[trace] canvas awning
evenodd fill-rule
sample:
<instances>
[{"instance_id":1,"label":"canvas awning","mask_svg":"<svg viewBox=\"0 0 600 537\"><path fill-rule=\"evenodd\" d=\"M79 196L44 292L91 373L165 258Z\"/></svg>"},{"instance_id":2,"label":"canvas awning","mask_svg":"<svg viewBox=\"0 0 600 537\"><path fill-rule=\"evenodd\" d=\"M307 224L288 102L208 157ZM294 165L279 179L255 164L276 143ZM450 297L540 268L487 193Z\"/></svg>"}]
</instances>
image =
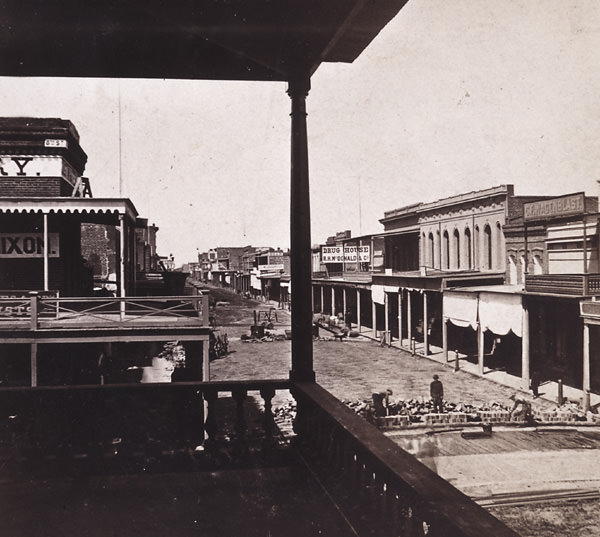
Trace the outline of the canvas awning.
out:
<instances>
[{"instance_id":1,"label":"canvas awning","mask_svg":"<svg viewBox=\"0 0 600 537\"><path fill-rule=\"evenodd\" d=\"M506 335L510 330L518 337L522 337L522 324L523 320L522 299L521 295L517 295L501 293L491 293L481 292L479 295L479 318L483 329L488 330L498 335Z\"/></svg>"},{"instance_id":2,"label":"canvas awning","mask_svg":"<svg viewBox=\"0 0 600 537\"><path fill-rule=\"evenodd\" d=\"M134 223L139 214L130 199L124 198L89 198L45 197L43 198L0 198L0 213L8 214L23 213L63 214L97 215L123 215Z\"/></svg>"},{"instance_id":3,"label":"canvas awning","mask_svg":"<svg viewBox=\"0 0 600 537\"><path fill-rule=\"evenodd\" d=\"M462 327L470 327L476 330L478 321L478 295L474 293L444 292L443 297L443 311L444 317L448 319L452 324Z\"/></svg>"},{"instance_id":4,"label":"canvas awning","mask_svg":"<svg viewBox=\"0 0 600 537\"><path fill-rule=\"evenodd\" d=\"M522 336L523 313L522 308L522 297L518 294L487 292L483 291L474 292L445 291L443 297L443 313L445 318L456 326L465 327L469 326L475 330L479 322L483 331L487 330L498 335L505 335L511 331L518 337Z\"/></svg>"}]
</instances>

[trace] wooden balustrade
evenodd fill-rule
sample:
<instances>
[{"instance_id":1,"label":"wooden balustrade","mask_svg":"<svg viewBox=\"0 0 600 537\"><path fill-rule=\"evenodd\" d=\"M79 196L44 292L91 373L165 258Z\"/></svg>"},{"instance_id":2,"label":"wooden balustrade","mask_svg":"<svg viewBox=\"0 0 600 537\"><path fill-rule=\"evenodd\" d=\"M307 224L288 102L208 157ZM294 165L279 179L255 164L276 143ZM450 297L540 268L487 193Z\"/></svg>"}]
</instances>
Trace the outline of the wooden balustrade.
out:
<instances>
[{"instance_id":1,"label":"wooden balustrade","mask_svg":"<svg viewBox=\"0 0 600 537\"><path fill-rule=\"evenodd\" d=\"M388 438L317 384L284 380L261 380L255 381L205 382L6 388L0 389L0 405L7 415L15 416L13 421L0 437L4 443L12 442L17 455L24 455L23 448L46 454L48 447L67 444L72 457L78 452L93 453L99 442L105 442L115 453L124 452L135 458L136 445L144 446L143 465L151 464L149 453L157 460L176 444L188 450L201 443L204 449L198 452L194 464L253 461L247 458L258 452L261 463L265 463L264 453L272 453L275 424L272 409L272 400L278 390L290 390L297 401L294 445L310 471L331 497L358 535L375 535L379 537L418 536L471 537L490 535L497 537L517 537L515 533ZM260 393L264 403L264 412L251 413L248 394ZM262 436L258 438L255 424L263 425ZM104 458L98 467L105 471L107 462ZM164 444L152 443L155 438L164 440ZM66 467L71 468L72 458Z\"/></svg>"},{"instance_id":2,"label":"wooden balustrade","mask_svg":"<svg viewBox=\"0 0 600 537\"><path fill-rule=\"evenodd\" d=\"M336 501L359 535L410 536L478 537L482 535L493 535L497 537L517 537L515 533L470 499L397 445L318 385L314 383L295 383L291 389L297 402L296 431L298 435L298 445L304 458Z\"/></svg>"},{"instance_id":3,"label":"wooden balustrade","mask_svg":"<svg viewBox=\"0 0 600 537\"><path fill-rule=\"evenodd\" d=\"M246 456L250 449L247 434L249 426L247 418L249 392L261 393L264 398L264 419L259 411L254 412L260 418L251 425L264 425L264 430L252 434L260 439L258 450L271 448L275 424L272 411L272 400L277 390L289 390L289 380L263 380L259 381L205 382L183 382L152 384L128 383L116 384L68 386L12 387L0 388L0 408L4 410L0 427L0 443L12 448L21 456L30 455L51 454L60 449L70 452L72 456L88 454L97 449L110 449L113 442L120 451L144 451L150 444L161 451L170 451L203 445L207 449L222 449L229 443L235 456ZM234 401L228 410L220 401ZM231 394L231 398L219 398L219 394ZM226 432L232 442L223 441ZM207 407L206 417L204 407L205 402Z\"/></svg>"},{"instance_id":4,"label":"wooden balustrade","mask_svg":"<svg viewBox=\"0 0 600 537\"><path fill-rule=\"evenodd\" d=\"M62 327L74 328L79 327L123 327L134 326L139 327L176 322L180 325L184 324L208 327L208 295L196 295L173 297L63 297L41 292L30 292L26 295L16 292L7 297L0 297L0 330L9 330L15 327L33 330Z\"/></svg>"}]
</instances>

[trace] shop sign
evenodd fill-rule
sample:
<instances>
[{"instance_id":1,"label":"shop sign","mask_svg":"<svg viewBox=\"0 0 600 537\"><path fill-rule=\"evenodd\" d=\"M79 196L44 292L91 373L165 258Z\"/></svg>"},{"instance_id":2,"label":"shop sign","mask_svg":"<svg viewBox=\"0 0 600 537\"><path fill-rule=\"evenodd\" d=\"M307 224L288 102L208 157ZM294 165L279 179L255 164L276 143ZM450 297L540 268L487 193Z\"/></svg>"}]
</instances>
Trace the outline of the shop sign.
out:
<instances>
[{"instance_id":1,"label":"shop sign","mask_svg":"<svg viewBox=\"0 0 600 537\"><path fill-rule=\"evenodd\" d=\"M266 264L262 265L259 265L258 268L259 272L272 272L283 271L284 269L284 264Z\"/></svg>"},{"instance_id":2,"label":"shop sign","mask_svg":"<svg viewBox=\"0 0 600 537\"><path fill-rule=\"evenodd\" d=\"M568 216L582 215L585 210L585 197L584 193L578 193L560 197L532 202L524 203L523 208L525 221L543 220Z\"/></svg>"},{"instance_id":3,"label":"shop sign","mask_svg":"<svg viewBox=\"0 0 600 537\"><path fill-rule=\"evenodd\" d=\"M12 318L29 317L31 312L31 300L28 292L16 291L11 292L0 292L0 319L5 318ZM51 304L41 305L38 311L38 317L56 317L56 307ZM37 294L40 297L58 297L57 293L53 291L38 291Z\"/></svg>"},{"instance_id":4,"label":"shop sign","mask_svg":"<svg viewBox=\"0 0 600 537\"><path fill-rule=\"evenodd\" d=\"M0 294L0 317L25 317L29 316L31 309L29 298L22 295L18 296L13 294Z\"/></svg>"},{"instance_id":5,"label":"shop sign","mask_svg":"<svg viewBox=\"0 0 600 537\"><path fill-rule=\"evenodd\" d=\"M44 257L44 238L42 233L0 233L0 258L40 258ZM49 233L48 238L49 242L48 257L59 257L59 237L58 233Z\"/></svg>"},{"instance_id":6,"label":"shop sign","mask_svg":"<svg viewBox=\"0 0 600 537\"><path fill-rule=\"evenodd\" d=\"M5 177L62 177L71 184L74 184L77 176L76 170L61 157L55 156L2 156L0 159L0 176Z\"/></svg>"},{"instance_id":7,"label":"shop sign","mask_svg":"<svg viewBox=\"0 0 600 537\"><path fill-rule=\"evenodd\" d=\"M47 147L64 148L68 148L68 144L67 140L63 139L47 139L45 140L44 141L44 146Z\"/></svg>"},{"instance_id":8,"label":"shop sign","mask_svg":"<svg viewBox=\"0 0 600 537\"><path fill-rule=\"evenodd\" d=\"M321 251L321 261L324 263L361 262L370 262L370 246L348 246L344 247L340 246L322 246Z\"/></svg>"}]
</instances>

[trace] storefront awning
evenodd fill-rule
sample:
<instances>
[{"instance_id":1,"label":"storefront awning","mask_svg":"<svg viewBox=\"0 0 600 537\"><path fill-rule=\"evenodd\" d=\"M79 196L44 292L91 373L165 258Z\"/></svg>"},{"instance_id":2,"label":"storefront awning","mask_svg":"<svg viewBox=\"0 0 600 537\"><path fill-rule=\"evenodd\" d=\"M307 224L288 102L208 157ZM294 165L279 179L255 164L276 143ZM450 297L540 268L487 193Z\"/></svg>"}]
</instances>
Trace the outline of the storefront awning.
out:
<instances>
[{"instance_id":1,"label":"storefront awning","mask_svg":"<svg viewBox=\"0 0 600 537\"><path fill-rule=\"evenodd\" d=\"M250 284L251 288L252 288L259 291L261 290L261 280L255 274L251 274L250 277Z\"/></svg>"},{"instance_id":2,"label":"storefront awning","mask_svg":"<svg viewBox=\"0 0 600 537\"><path fill-rule=\"evenodd\" d=\"M514 295L502 293L489 293L483 292L479 294L479 319L483 329L488 330L498 335L506 335L510 330L518 337L522 337L522 324L523 320L522 307L522 299L521 295Z\"/></svg>"},{"instance_id":3,"label":"storefront awning","mask_svg":"<svg viewBox=\"0 0 600 537\"><path fill-rule=\"evenodd\" d=\"M443 297L443 313L445 318L456 326L465 327L469 326L475 330L479 322L483 330L487 330L498 335L505 335L512 331L516 336L521 337L523 317L522 308L522 297L518 294L483 292L461 292L445 291Z\"/></svg>"},{"instance_id":4,"label":"storefront awning","mask_svg":"<svg viewBox=\"0 0 600 537\"><path fill-rule=\"evenodd\" d=\"M73 214L88 215L124 215L134 222L139 214L130 199L124 198L75 198L45 197L43 198L0 198L0 213L8 214L15 213Z\"/></svg>"},{"instance_id":5,"label":"storefront awning","mask_svg":"<svg viewBox=\"0 0 600 537\"><path fill-rule=\"evenodd\" d=\"M462 327L470 327L476 330L478 321L478 295L475 293L464 293L444 292L443 297L443 311L444 317L448 319L452 324Z\"/></svg>"}]
</instances>

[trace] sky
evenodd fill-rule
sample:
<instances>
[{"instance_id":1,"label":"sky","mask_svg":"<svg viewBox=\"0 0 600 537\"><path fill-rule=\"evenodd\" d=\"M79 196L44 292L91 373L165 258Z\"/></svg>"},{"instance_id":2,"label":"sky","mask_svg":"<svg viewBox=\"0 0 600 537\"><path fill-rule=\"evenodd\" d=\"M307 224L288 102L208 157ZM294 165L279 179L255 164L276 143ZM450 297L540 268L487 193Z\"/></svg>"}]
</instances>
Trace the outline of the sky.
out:
<instances>
[{"instance_id":1,"label":"sky","mask_svg":"<svg viewBox=\"0 0 600 537\"><path fill-rule=\"evenodd\" d=\"M327 237L348 228L354 236L381 231L383 212L421 201L425 202L503 184L513 184L517 195L560 195L584 190L588 195L600 195L600 13L598 0L453 0L411 0L353 64L322 64L312 79L312 88L307 100L311 197L312 243L323 243ZM0 78L0 116L60 117L74 122L89 160L84 174L90 178L94 197L129 197L141 215L158 226L158 253L173 254L178 265L195 260L197 253L218 246L289 246L290 102L284 83L213 82L209 81Z\"/></svg>"}]
</instances>

